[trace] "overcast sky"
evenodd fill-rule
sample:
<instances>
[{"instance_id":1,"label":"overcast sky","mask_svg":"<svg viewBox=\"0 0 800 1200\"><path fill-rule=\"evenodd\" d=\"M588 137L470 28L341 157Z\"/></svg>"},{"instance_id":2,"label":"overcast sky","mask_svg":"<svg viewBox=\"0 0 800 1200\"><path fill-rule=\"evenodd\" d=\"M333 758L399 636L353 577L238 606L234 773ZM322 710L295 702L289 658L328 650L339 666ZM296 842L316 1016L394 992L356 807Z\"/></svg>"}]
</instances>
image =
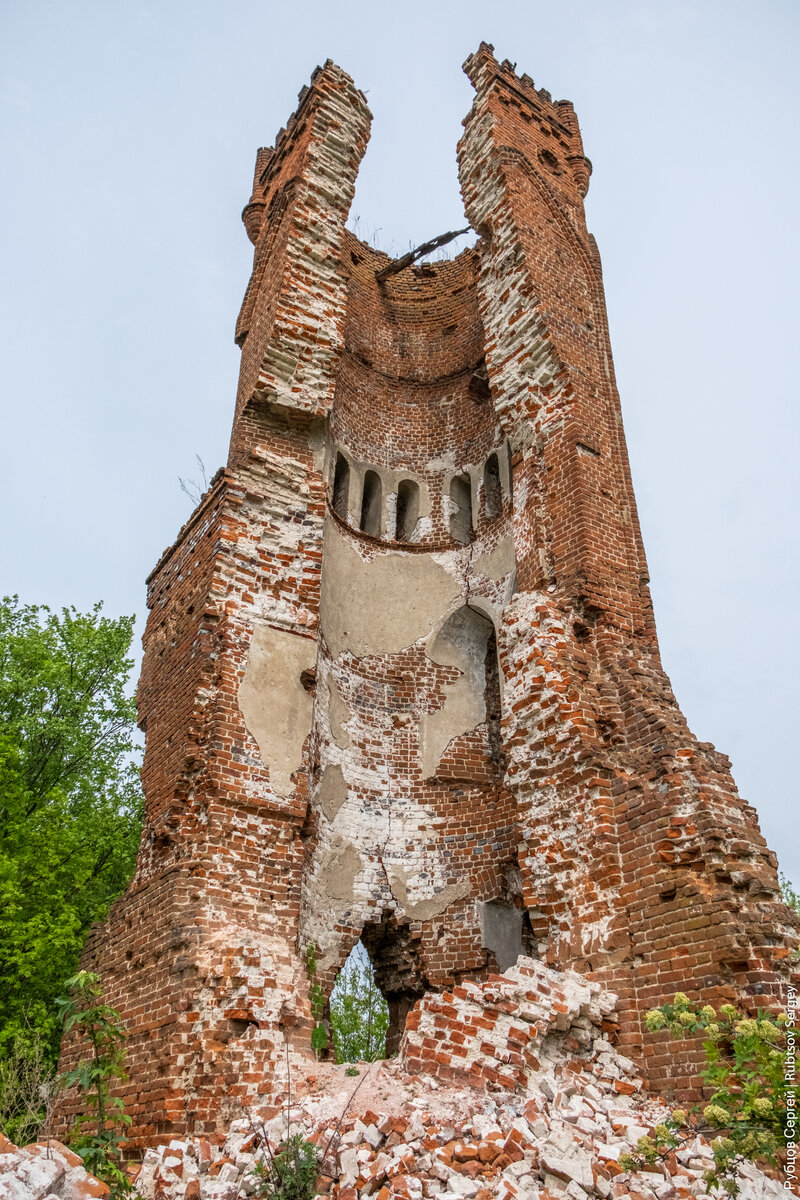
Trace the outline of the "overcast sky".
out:
<instances>
[{"instance_id":1,"label":"overcast sky","mask_svg":"<svg viewBox=\"0 0 800 1200\"><path fill-rule=\"evenodd\" d=\"M574 100L594 172L586 210L603 258L611 333L665 666L695 733L730 754L741 793L757 807L765 834L789 877L800 884L800 822L796 815L798 719L798 425L794 375L800 257L797 230L800 14L798 0L541 0L259 3L200 0L1 0L0 15L3 185L0 192L3 417L0 467L4 520L0 587L30 602L86 607L101 598L111 614L135 612L143 629L146 576L191 510L177 477L197 477L196 454L211 473L225 460L239 364L232 331L253 256L238 215L249 196L256 147L271 144L316 64L332 56L367 94L375 120L353 207L365 233L386 250L403 250L463 221L454 150L472 94L460 64L483 38L558 97Z\"/></svg>"}]
</instances>

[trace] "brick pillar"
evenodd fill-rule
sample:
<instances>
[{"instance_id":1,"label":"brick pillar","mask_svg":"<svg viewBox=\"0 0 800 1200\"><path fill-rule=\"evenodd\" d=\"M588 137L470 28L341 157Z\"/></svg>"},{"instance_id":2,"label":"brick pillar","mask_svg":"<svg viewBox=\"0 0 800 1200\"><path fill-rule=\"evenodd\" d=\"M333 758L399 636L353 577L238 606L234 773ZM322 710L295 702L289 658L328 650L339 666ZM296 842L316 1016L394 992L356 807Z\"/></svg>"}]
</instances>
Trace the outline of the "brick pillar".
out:
<instances>
[{"instance_id":1,"label":"brick pillar","mask_svg":"<svg viewBox=\"0 0 800 1200\"><path fill-rule=\"evenodd\" d=\"M90 939L82 965L100 971L107 1000L120 1010L128 1031L128 1082L119 1090L133 1119L130 1151L176 1136L223 1131L248 1100L283 1086L284 1038L299 1052L307 1046L310 1018L304 965L296 953L302 850L300 834L306 814L325 496L325 417L331 404L343 339L346 293L340 246L371 119L364 99L344 72L330 62L317 70L274 148L258 152L253 196L242 217L256 246L254 268L237 329L243 359L228 462L148 581L148 619L138 700L146 747L143 774L147 814L135 879ZM73 1062L80 1049L71 1039L64 1048L64 1064ZM62 1123L76 1106L64 1104Z\"/></svg>"},{"instance_id":2,"label":"brick pillar","mask_svg":"<svg viewBox=\"0 0 800 1200\"><path fill-rule=\"evenodd\" d=\"M518 592L507 608L499 635L505 679L504 736L509 762L507 781L517 797L524 895L543 956L554 966L576 966L615 989L623 1000L622 1044L632 1053L648 1055L652 1081L668 1090L686 1090L698 1063L696 1051L643 1039L640 1015L678 990L755 1005L776 999L788 977L788 955L797 939L797 919L780 902L775 858L760 835L754 811L739 798L725 757L689 732L660 662L611 356L598 253L585 224L583 205L590 171L572 106L537 88L483 44L464 66L477 92L458 152L468 219L482 236L480 290L489 380L496 410L512 447Z\"/></svg>"}]
</instances>

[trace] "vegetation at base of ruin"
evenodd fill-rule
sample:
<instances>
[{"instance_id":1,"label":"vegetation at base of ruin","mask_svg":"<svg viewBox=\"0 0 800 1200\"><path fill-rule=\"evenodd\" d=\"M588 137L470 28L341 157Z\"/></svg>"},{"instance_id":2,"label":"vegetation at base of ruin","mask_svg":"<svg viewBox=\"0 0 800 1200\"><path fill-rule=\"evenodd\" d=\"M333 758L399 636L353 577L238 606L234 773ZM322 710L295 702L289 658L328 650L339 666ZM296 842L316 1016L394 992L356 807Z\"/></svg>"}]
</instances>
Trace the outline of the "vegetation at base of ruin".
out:
<instances>
[{"instance_id":1,"label":"vegetation at base of ruin","mask_svg":"<svg viewBox=\"0 0 800 1200\"><path fill-rule=\"evenodd\" d=\"M311 1038L312 1049L318 1057L329 1046L330 1036L324 1018L325 1001L324 994L316 978L317 965L315 944L311 943L307 946L306 955L306 970L310 985L309 998L314 1025Z\"/></svg>"},{"instance_id":2,"label":"vegetation at base of ruin","mask_svg":"<svg viewBox=\"0 0 800 1200\"><path fill-rule=\"evenodd\" d=\"M795 1045L800 1032L791 1026L785 1014L774 1015L760 1010L753 1016L744 1015L731 1005L714 1006L693 1004L683 993L677 993L672 1002L646 1013L646 1028L651 1032L666 1030L674 1037L690 1037L705 1033L704 1048L707 1063L701 1074L710 1094L709 1099L689 1110L675 1109L668 1120L639 1140L636 1154L621 1156L620 1165L626 1170L643 1170L700 1134L710 1138L714 1164L705 1174L707 1191L720 1186L727 1195L736 1196L739 1190L737 1179L740 1166L747 1161L776 1168L794 1127L796 1085L788 1078L787 1059L790 1046Z\"/></svg>"},{"instance_id":3,"label":"vegetation at base of ruin","mask_svg":"<svg viewBox=\"0 0 800 1200\"><path fill-rule=\"evenodd\" d=\"M255 1195L266 1200L310 1200L317 1194L320 1174L330 1182L334 1179L336 1152L341 1140L342 1123L356 1095L369 1074L369 1069L354 1088L340 1113L325 1146L321 1148L303 1137L300 1133L292 1133L292 1080L288 1041L285 1040L286 1062L286 1102L285 1109L286 1137L282 1145L273 1151L265 1124L250 1122L251 1130L262 1159L252 1168L256 1180ZM310 971L316 972L315 947L308 947L307 958Z\"/></svg>"},{"instance_id":4,"label":"vegetation at base of ruin","mask_svg":"<svg viewBox=\"0 0 800 1200\"><path fill-rule=\"evenodd\" d=\"M77 1086L83 1094L87 1111L76 1119L70 1138L71 1147L81 1156L88 1171L109 1185L112 1200L129 1195L133 1187L122 1166L121 1146L125 1139L124 1130L131 1125L131 1118L125 1114L123 1100L110 1094L112 1082L125 1080L124 1057L125 1031L116 1010L100 1002L102 991L98 975L83 971L67 981L68 995L57 999L66 1033L76 1030L86 1041L91 1049L90 1056L79 1061L77 1066L63 1075L60 1082L64 1089Z\"/></svg>"},{"instance_id":5,"label":"vegetation at base of ruin","mask_svg":"<svg viewBox=\"0 0 800 1200\"><path fill-rule=\"evenodd\" d=\"M360 960L352 955L339 974L330 1002L330 1020L337 1063L372 1062L386 1057L386 1035L389 1023L388 1005L375 983L372 965L364 952Z\"/></svg>"},{"instance_id":6,"label":"vegetation at base of ruin","mask_svg":"<svg viewBox=\"0 0 800 1200\"><path fill-rule=\"evenodd\" d=\"M36 1140L42 1129L48 1129L51 1107L58 1091L55 1068L40 1030L28 1025L20 1030L6 1048L6 1055L0 1061L0 1130L9 1140L18 1145L26 1145Z\"/></svg>"},{"instance_id":7,"label":"vegetation at base of ruin","mask_svg":"<svg viewBox=\"0 0 800 1200\"><path fill-rule=\"evenodd\" d=\"M0 600L0 1061L14 1060L14 1072L34 1071L38 1054L55 1063L61 1034L55 1000L74 971L91 924L104 917L113 899L122 891L134 868L141 827L142 793L135 762L135 702L126 692L133 618L105 619L98 603L88 614L21 604L16 597Z\"/></svg>"},{"instance_id":8,"label":"vegetation at base of ruin","mask_svg":"<svg viewBox=\"0 0 800 1200\"><path fill-rule=\"evenodd\" d=\"M269 1156L268 1160L257 1163L253 1170L258 1180L255 1195L267 1200L310 1200L316 1193L316 1183L319 1167L319 1153L316 1147L298 1134L293 1134L288 1137L281 1150Z\"/></svg>"}]
</instances>

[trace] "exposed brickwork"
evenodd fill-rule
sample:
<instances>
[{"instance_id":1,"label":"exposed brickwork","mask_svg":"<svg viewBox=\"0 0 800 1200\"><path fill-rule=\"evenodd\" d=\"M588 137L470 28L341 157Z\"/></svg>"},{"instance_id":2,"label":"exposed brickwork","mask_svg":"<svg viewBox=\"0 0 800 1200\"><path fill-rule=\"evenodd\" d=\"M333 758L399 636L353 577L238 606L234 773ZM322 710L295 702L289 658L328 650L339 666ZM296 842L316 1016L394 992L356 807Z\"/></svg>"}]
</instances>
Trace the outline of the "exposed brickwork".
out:
<instances>
[{"instance_id":1,"label":"exposed brickwork","mask_svg":"<svg viewBox=\"0 0 800 1200\"><path fill-rule=\"evenodd\" d=\"M517 799L521 839L519 858L525 898L542 954L553 964L577 966L612 986L624 998L622 1044L641 1054L642 1040L635 1016L680 987L717 996L769 998L777 993L796 925L778 897L775 859L760 836L754 812L738 798L726 758L690 735L660 663L613 372L597 250L586 228L580 198L589 182L572 106L552 101L483 46L465 65L477 92L459 152L467 214L484 239L480 293L489 380L501 423L511 439L515 466L515 522L519 592L507 608L499 633L506 697L504 719L509 761L507 780ZM692 1073L694 1052L665 1044L645 1047L653 1082L669 1089L686 1089Z\"/></svg>"},{"instance_id":2,"label":"exposed brickwork","mask_svg":"<svg viewBox=\"0 0 800 1200\"><path fill-rule=\"evenodd\" d=\"M641 1038L640 1013L677 988L754 1002L779 995L798 923L779 902L775 862L730 777L728 759L691 736L661 668L611 359L599 261L582 212L590 171L571 104L552 100L483 45L465 66L477 92L458 151L465 207L480 240L450 263L417 265L376 281L387 260L344 229L370 120L363 96L335 64L318 69L273 149L258 151L253 195L242 217L255 247L254 268L236 329L243 360L228 463L150 578L139 716L146 731L146 824L136 876L85 952L128 1025L130 1082L122 1089L134 1120L132 1150L180 1134L217 1135L255 1095L270 1095L285 1040L298 1067L310 1050L305 948L316 946L319 982L328 991L353 944L362 938L390 1004L393 1048L416 1001L406 1048L416 1070L454 1069L467 1033L449 1030L450 1049L433 1051L450 1000L504 991L493 975L531 952L552 967L575 968L620 994L620 1043L661 1087L690 1088L696 1053ZM467 1067L489 1080L499 1049L522 1079L539 1052L496 1024Z\"/></svg>"},{"instance_id":3,"label":"exposed brickwork","mask_svg":"<svg viewBox=\"0 0 800 1200\"><path fill-rule=\"evenodd\" d=\"M707 1195L703 1174L711 1162L711 1148L702 1137L694 1137L644 1172L624 1172L619 1161L666 1117L668 1110L648 1092L633 1063L614 1048L614 997L572 972L559 973L524 957L514 969L486 981L423 998L411 1013L398 1059L359 1067L359 1080L345 1078L344 1068L322 1063L291 1080L280 1074L269 1105L257 1102L219 1137L178 1139L148 1151L135 1177L136 1194L145 1200L233 1200L256 1191L255 1165L279 1150L289 1130L314 1142L321 1157L316 1193L337 1200L446 1197L481 1200L624 1200L692 1200ZM777 1200L789 1190L748 1163L742 1166L739 1178L741 1200ZM20 1190L9 1200L36 1200L36 1192ZM24 1154L9 1155L11 1169L19 1171ZM65 1189L64 1200L79 1200Z\"/></svg>"}]
</instances>

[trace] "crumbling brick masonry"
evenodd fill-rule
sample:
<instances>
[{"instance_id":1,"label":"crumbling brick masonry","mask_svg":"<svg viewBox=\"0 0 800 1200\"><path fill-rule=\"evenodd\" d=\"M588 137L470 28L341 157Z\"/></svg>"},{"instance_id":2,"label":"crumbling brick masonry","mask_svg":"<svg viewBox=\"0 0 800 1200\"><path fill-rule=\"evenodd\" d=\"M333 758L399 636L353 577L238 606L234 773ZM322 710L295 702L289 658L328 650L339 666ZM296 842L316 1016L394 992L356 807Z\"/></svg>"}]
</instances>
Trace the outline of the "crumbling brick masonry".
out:
<instances>
[{"instance_id":1,"label":"crumbling brick masonry","mask_svg":"<svg viewBox=\"0 0 800 1200\"><path fill-rule=\"evenodd\" d=\"M691 736L661 666L611 357L599 257L582 208L591 170L571 103L555 101L483 44L464 66L476 93L458 150L462 193L477 243L450 262L414 264L378 278L390 262L344 227L371 121L365 98L336 64L318 68L273 148L258 151L253 194L242 215L256 255L236 331L242 363L228 463L148 579L149 616L139 697L148 816L135 878L85 952L130 1030L126 1099L136 1146L223 1130L253 1095L268 1095L285 1038L296 1057L308 1053L310 1019L304 952L313 942L327 991L352 947L362 939L391 1008L391 1050L416 1004L409 1031L426 1029L440 991L482 983L524 955L581 972L621 997L619 1045L666 1091L691 1087L696 1051L642 1037L641 1013L677 990L759 1004L778 998L798 924L780 902L775 861L731 779L728 758Z\"/></svg>"}]
</instances>

